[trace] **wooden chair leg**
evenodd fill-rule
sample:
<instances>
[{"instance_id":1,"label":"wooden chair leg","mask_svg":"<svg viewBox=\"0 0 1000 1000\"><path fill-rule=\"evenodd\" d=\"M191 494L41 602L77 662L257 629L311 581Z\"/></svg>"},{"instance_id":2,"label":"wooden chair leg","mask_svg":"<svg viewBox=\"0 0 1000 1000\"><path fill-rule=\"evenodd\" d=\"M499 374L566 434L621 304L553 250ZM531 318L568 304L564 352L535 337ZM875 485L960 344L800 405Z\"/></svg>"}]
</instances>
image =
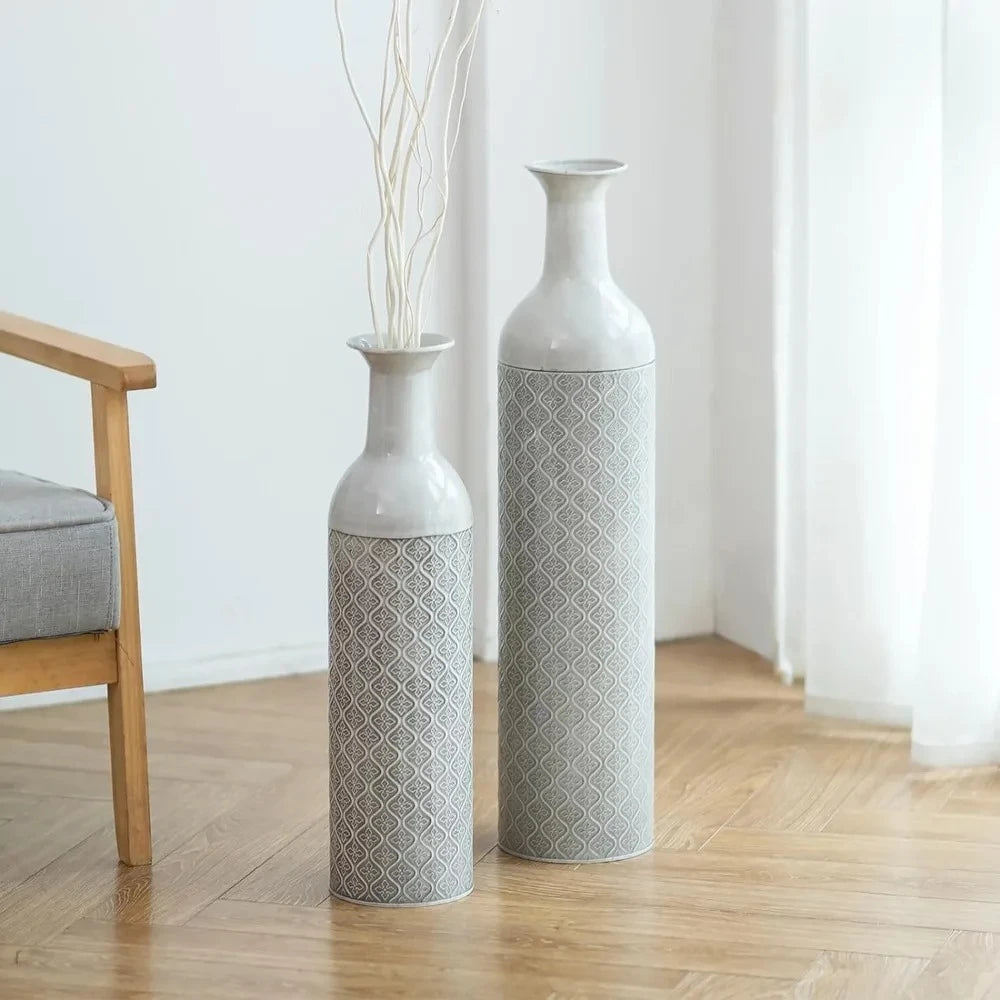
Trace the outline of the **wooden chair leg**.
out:
<instances>
[{"instance_id":1,"label":"wooden chair leg","mask_svg":"<svg viewBox=\"0 0 1000 1000\"><path fill-rule=\"evenodd\" d=\"M119 534L121 589L121 610L117 641L118 682L108 685L108 698L112 783L117 844L120 859L127 865L149 864L151 860L151 848L144 693L142 672L129 433L126 394L94 384L92 392L97 493L114 503Z\"/></svg>"},{"instance_id":2,"label":"wooden chair leg","mask_svg":"<svg viewBox=\"0 0 1000 1000\"><path fill-rule=\"evenodd\" d=\"M118 661L119 681L108 686L108 700L113 798L117 845L120 859L127 865L149 864L152 859L147 766L144 697L140 664L131 660L119 634Z\"/></svg>"}]
</instances>

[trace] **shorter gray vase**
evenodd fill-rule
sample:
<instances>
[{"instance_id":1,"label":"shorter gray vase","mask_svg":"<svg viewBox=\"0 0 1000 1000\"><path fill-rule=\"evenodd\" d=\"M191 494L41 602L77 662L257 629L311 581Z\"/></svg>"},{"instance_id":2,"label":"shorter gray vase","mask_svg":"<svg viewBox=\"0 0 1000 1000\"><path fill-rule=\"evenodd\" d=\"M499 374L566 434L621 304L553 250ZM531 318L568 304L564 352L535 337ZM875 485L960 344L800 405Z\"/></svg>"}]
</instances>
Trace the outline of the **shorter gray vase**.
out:
<instances>
[{"instance_id":1,"label":"shorter gray vase","mask_svg":"<svg viewBox=\"0 0 1000 1000\"><path fill-rule=\"evenodd\" d=\"M380 350L361 337L349 343L363 354L371 369L367 442L364 451L339 484L331 504L329 529L330 635L330 887L332 896L354 902L393 906L431 905L459 898L472 891L472 505L458 476L437 450L434 440L431 371L435 359L453 342L425 336L420 349Z\"/></svg>"}]
</instances>

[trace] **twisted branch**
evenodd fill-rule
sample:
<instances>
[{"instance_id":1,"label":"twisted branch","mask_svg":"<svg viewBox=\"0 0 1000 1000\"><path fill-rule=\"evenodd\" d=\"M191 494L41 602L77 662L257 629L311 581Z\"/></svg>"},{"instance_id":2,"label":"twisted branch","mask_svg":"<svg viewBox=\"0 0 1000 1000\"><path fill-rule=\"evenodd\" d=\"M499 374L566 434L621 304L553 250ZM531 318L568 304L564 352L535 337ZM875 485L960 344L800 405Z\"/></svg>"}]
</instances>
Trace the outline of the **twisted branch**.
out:
<instances>
[{"instance_id":1,"label":"twisted branch","mask_svg":"<svg viewBox=\"0 0 1000 1000\"><path fill-rule=\"evenodd\" d=\"M425 294L431 278L447 214L450 188L450 173L467 96L472 59L486 0L480 0L464 38L453 44L454 30L465 0L453 0L443 32L430 56L420 96L413 85L415 52L411 0L392 0L386 39L377 122L369 115L350 67L346 34L341 11L341 0L333 0L341 57L350 91L370 137L380 213L366 250L365 267L372 327L380 346L403 348L418 347L423 330ZM451 77L443 109L440 140L431 141L429 124L434 120L435 86L444 65ZM380 244L384 282L384 325L377 293L376 251ZM436 214L428 212L428 194L432 187L438 203ZM440 147L440 157L435 159L434 146Z\"/></svg>"}]
</instances>

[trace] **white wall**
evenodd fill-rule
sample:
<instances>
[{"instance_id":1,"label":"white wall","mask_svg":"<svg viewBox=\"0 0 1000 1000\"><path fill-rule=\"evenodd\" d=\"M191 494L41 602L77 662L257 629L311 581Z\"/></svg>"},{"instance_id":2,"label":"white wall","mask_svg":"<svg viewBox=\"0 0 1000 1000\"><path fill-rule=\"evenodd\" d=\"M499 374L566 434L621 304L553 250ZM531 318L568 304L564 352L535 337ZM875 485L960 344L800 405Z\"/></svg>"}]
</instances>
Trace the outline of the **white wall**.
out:
<instances>
[{"instance_id":1,"label":"white wall","mask_svg":"<svg viewBox=\"0 0 1000 1000\"><path fill-rule=\"evenodd\" d=\"M125 5L117 0L37 0L0 6L0 93L17 97L0 101L0 302L3 308L144 350L159 364L160 388L131 397L141 591L147 683L154 688L324 666L326 626L325 516L331 490L362 442L366 385L364 366L341 342L369 325L361 256L376 212L367 141L342 76L329 0L176 0ZM437 321L460 341L441 378L443 445L471 488L477 515L477 651L495 654L495 343L504 318L538 277L543 243L544 199L522 164L541 157L613 155L633 164L610 196L610 241L618 280L650 317L658 344L660 426L657 513L657 635L665 637L711 631L713 624L710 455L714 252L714 5L674 0L508 0L490 4L470 95L447 246L442 255ZM0 465L87 487L93 482L87 387L64 376L0 358ZM384 9L351 0L344 3L355 70L372 87L382 59Z\"/></svg>"},{"instance_id":2,"label":"white wall","mask_svg":"<svg viewBox=\"0 0 1000 1000\"><path fill-rule=\"evenodd\" d=\"M770 658L774 653L775 465L773 242L775 204L773 195L776 32L779 0L762 0L752 3L718 0L717 52L717 156L716 305L713 378L713 471L715 631Z\"/></svg>"},{"instance_id":3,"label":"white wall","mask_svg":"<svg viewBox=\"0 0 1000 1000\"><path fill-rule=\"evenodd\" d=\"M366 139L342 77L331 5L327 0L184 0L124 4L115 0L35 0L0 8L0 282L1 307L144 350L158 362L160 388L131 396L138 542L147 682L151 688L286 670L322 668L326 658L326 507L337 478L361 447L367 382L362 361L341 342L369 326L361 256L376 211ZM88 388L67 377L0 358L0 464L75 484L93 485ZM370 5L345 3L357 67L378 68L385 29ZM461 440L453 433L444 442L453 455Z\"/></svg>"}]
</instances>

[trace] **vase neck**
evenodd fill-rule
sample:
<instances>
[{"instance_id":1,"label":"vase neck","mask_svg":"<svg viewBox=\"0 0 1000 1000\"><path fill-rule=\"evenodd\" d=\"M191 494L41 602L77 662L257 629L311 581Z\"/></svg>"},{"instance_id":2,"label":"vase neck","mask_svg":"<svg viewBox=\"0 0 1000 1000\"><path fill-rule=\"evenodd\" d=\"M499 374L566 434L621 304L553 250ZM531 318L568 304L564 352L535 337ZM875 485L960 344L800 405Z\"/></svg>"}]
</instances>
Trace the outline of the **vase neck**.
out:
<instances>
[{"instance_id":1,"label":"vase neck","mask_svg":"<svg viewBox=\"0 0 1000 1000\"><path fill-rule=\"evenodd\" d=\"M610 277L607 242L606 209L607 177L598 177L548 174L538 176L547 194L547 225L543 279L570 277L580 280L598 282Z\"/></svg>"},{"instance_id":2,"label":"vase neck","mask_svg":"<svg viewBox=\"0 0 1000 1000\"><path fill-rule=\"evenodd\" d=\"M437 452L434 415L432 367L438 354L400 353L389 354L365 354L370 370L368 417L365 453L378 455L406 455L417 457Z\"/></svg>"}]
</instances>

